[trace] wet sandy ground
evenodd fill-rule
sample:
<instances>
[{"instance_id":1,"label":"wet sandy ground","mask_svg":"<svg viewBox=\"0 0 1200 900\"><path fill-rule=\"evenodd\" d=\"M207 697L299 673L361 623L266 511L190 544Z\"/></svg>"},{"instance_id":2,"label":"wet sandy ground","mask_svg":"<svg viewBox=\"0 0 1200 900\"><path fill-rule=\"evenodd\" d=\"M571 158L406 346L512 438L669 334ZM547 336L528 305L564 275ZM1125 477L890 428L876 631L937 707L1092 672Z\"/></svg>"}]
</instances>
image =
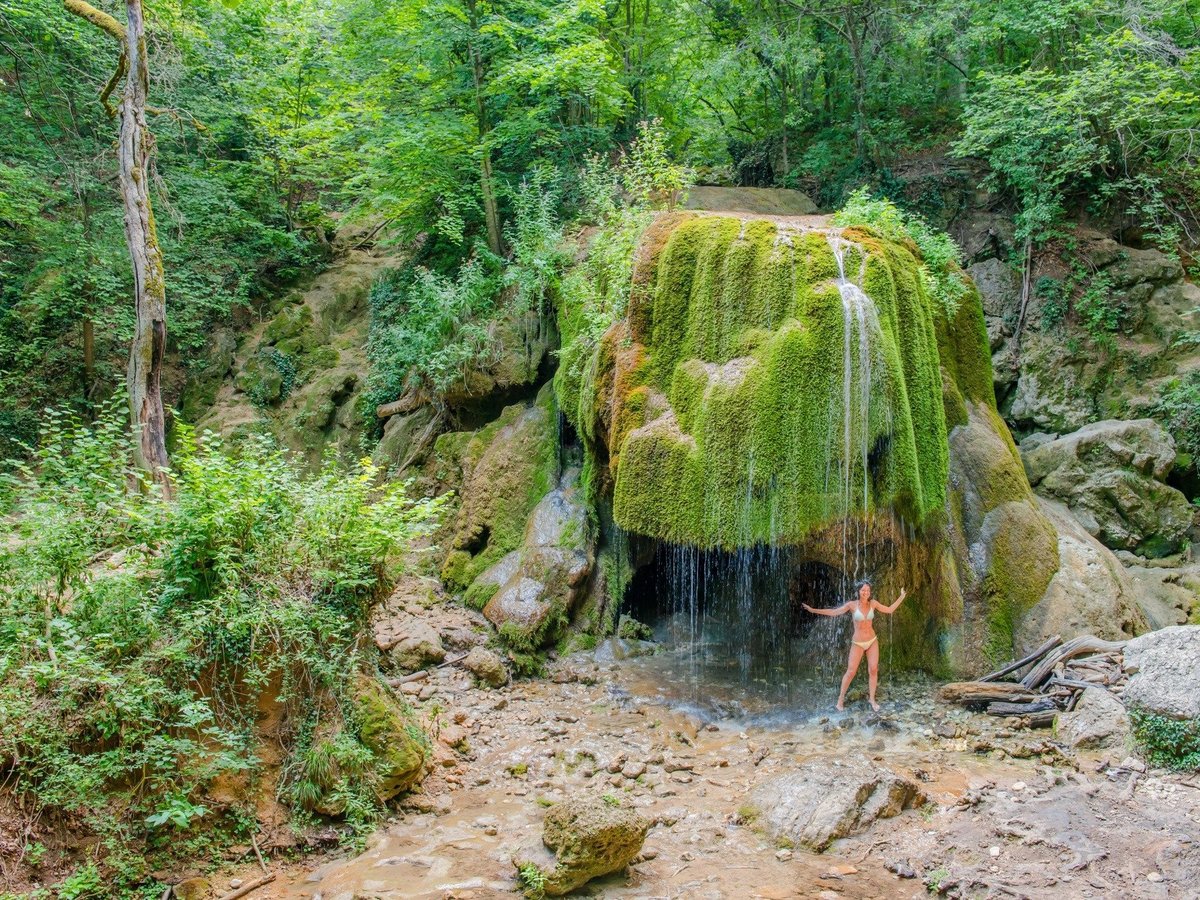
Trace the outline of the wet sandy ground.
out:
<instances>
[{"instance_id":1,"label":"wet sandy ground","mask_svg":"<svg viewBox=\"0 0 1200 900\"><path fill-rule=\"evenodd\" d=\"M1001 722L938 705L921 683L881 688L883 715L872 715L860 696L845 714L752 715L705 722L730 701L720 700L708 710L680 702L658 666L630 660L610 669L570 662L547 680L518 683L499 691L475 688L464 672L443 668L416 707L441 726L435 771L357 857L300 861L252 896L317 900L370 898L493 898L517 896L512 859L522 846L538 842L546 806L577 792L610 794L655 820L641 858L624 874L593 882L580 896L658 898L832 898L991 897L1200 898L1200 784L1173 774L1122 769L1123 752L1064 758L1046 732L1009 732ZM920 782L929 804L878 823L867 833L837 842L824 854L781 848L741 816L751 787L813 758L846 765L864 755Z\"/></svg>"}]
</instances>

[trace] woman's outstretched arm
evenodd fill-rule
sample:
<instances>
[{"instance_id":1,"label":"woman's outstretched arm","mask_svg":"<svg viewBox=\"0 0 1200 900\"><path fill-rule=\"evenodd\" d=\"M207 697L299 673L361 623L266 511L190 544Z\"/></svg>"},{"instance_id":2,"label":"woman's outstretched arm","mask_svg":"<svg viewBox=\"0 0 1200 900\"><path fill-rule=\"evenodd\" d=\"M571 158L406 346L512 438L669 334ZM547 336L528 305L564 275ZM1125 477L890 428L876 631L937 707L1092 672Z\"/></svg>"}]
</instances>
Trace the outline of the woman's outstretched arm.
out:
<instances>
[{"instance_id":1,"label":"woman's outstretched arm","mask_svg":"<svg viewBox=\"0 0 1200 900\"><path fill-rule=\"evenodd\" d=\"M893 613L901 604L906 597L906 588L902 588L896 601L891 606L886 606L877 602L874 603L875 608L888 614Z\"/></svg>"},{"instance_id":2,"label":"woman's outstretched arm","mask_svg":"<svg viewBox=\"0 0 1200 900\"><path fill-rule=\"evenodd\" d=\"M811 606L806 603L802 603L803 608L813 614L832 617L844 614L852 608L852 604L848 603L836 608L816 608Z\"/></svg>"}]
</instances>

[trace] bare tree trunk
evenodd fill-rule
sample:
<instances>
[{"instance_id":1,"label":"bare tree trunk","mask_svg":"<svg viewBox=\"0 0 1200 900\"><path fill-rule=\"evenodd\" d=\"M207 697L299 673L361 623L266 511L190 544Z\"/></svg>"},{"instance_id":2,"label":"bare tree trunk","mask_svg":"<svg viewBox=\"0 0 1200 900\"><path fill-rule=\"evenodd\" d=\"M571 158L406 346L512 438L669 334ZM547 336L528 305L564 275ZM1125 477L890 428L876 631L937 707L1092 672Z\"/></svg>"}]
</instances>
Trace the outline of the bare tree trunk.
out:
<instances>
[{"instance_id":1,"label":"bare tree trunk","mask_svg":"<svg viewBox=\"0 0 1200 900\"><path fill-rule=\"evenodd\" d=\"M119 181L123 204L126 239L133 269L135 312L135 330L126 373L132 423L139 435L134 450L135 462L161 483L165 492L171 487L166 472L169 462L165 445L165 417L161 395L161 373L166 341L164 273L149 190L149 157L153 142L145 118L149 80L145 39L145 25L141 0L126 0L127 27L82 0L64 0L66 9L96 25L120 43L122 51L116 74L104 91L104 101L122 73L127 74L120 109L121 123L118 147Z\"/></svg>"},{"instance_id":2,"label":"bare tree trunk","mask_svg":"<svg viewBox=\"0 0 1200 900\"><path fill-rule=\"evenodd\" d=\"M165 444L165 418L161 395L161 370L165 353L166 337L164 273L149 190L149 156L153 140L146 123L145 112L149 82L142 0L126 0L127 18L127 51L129 67L121 109L121 129L119 145L120 180L127 242L133 266L136 318L135 333L131 347L127 376L130 406L134 424L140 430L134 458L140 467L149 471L166 486L168 482L164 472L169 464Z\"/></svg>"},{"instance_id":3,"label":"bare tree trunk","mask_svg":"<svg viewBox=\"0 0 1200 900\"><path fill-rule=\"evenodd\" d=\"M491 150L487 143L490 127L483 95L484 63L478 44L479 36L479 25L476 0L467 0L471 38L470 48L474 93L476 121L481 161L481 188L489 249L498 256L503 252L502 226L498 209L492 166Z\"/></svg>"}]
</instances>

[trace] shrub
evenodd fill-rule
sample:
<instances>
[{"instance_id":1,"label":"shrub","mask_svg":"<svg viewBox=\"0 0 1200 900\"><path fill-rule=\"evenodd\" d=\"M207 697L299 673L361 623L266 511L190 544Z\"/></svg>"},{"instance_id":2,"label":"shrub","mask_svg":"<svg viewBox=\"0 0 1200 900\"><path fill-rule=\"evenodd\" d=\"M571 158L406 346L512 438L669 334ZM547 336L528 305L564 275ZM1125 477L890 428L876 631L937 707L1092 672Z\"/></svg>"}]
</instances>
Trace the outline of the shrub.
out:
<instances>
[{"instance_id":1,"label":"shrub","mask_svg":"<svg viewBox=\"0 0 1200 900\"><path fill-rule=\"evenodd\" d=\"M1135 737L1148 759L1153 765L1180 770L1200 770L1200 720L1175 720L1142 711L1134 710L1131 715Z\"/></svg>"},{"instance_id":2,"label":"shrub","mask_svg":"<svg viewBox=\"0 0 1200 900\"><path fill-rule=\"evenodd\" d=\"M245 827L236 810L213 811L202 799L215 777L257 771L257 697L276 685L290 721L303 721L318 708L338 714L357 672L373 666L373 645L361 638L370 605L389 585L401 552L432 527L443 501L410 501L404 483L376 487L377 471L365 461L348 473L330 465L311 478L264 438L246 438L235 455L211 435L198 437L183 428L175 458L174 499L167 501L132 468L123 404L117 403L92 426L59 411L49 414L37 448L12 481L13 509L0 549L0 758L17 761L8 784L45 812L67 815L101 838L104 864L123 888L146 877L145 853L169 852L175 843L161 837L202 823L206 833Z\"/></svg>"}]
</instances>

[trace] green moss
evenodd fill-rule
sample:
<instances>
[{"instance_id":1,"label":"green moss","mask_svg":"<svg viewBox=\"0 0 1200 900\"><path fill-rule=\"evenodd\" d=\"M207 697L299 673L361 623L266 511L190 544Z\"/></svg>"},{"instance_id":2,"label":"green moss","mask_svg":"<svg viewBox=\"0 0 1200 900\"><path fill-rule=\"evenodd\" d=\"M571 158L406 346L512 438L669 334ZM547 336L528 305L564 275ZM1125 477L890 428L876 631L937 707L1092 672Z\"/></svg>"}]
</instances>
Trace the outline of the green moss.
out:
<instances>
[{"instance_id":1,"label":"green moss","mask_svg":"<svg viewBox=\"0 0 1200 900\"><path fill-rule=\"evenodd\" d=\"M473 609L482 610L501 587L499 583L475 580L468 588L463 598L464 604ZM460 579L465 577L465 572L456 574L456 578Z\"/></svg>"},{"instance_id":2,"label":"green moss","mask_svg":"<svg viewBox=\"0 0 1200 900\"><path fill-rule=\"evenodd\" d=\"M398 699L394 697L374 677L364 674L357 678L354 698L357 716L359 739L375 754L379 779L378 794L385 800L410 787L421 777L429 751L428 739L420 729L410 709Z\"/></svg>"},{"instance_id":3,"label":"green moss","mask_svg":"<svg viewBox=\"0 0 1200 900\"><path fill-rule=\"evenodd\" d=\"M862 273L864 287L878 309L882 341L878 342L869 436L871 448L884 448L867 474L852 452L851 485L871 484L846 500L837 490L841 442L830 437L843 382L843 304L835 282L837 264L824 232L781 231L773 222L706 216L678 218L668 236L648 229L658 242L653 272L642 270L629 315L638 322L631 335L614 328L597 354L590 401L578 403L590 419L581 423L581 432L606 449L613 482L614 519L625 530L672 542L705 547L797 543L823 524L850 513L891 508L919 524L944 504L948 459L934 304L927 295L917 261L907 248L861 233L846 255L847 273Z\"/></svg>"},{"instance_id":4,"label":"green moss","mask_svg":"<svg viewBox=\"0 0 1200 900\"><path fill-rule=\"evenodd\" d=\"M939 355L945 379L944 388L945 413L948 424L952 427L966 423L966 401L974 401L995 408L994 384L989 342L980 298L977 289L971 284L953 319L937 318L937 339Z\"/></svg>"},{"instance_id":5,"label":"green moss","mask_svg":"<svg viewBox=\"0 0 1200 900\"><path fill-rule=\"evenodd\" d=\"M548 387L542 390L533 406L519 404L508 407L497 420L475 434L463 447L459 458L463 474L462 502L450 543L451 551L443 565L442 578L452 590L464 590L484 571L507 553L521 546L528 515L540 499L554 487L558 466L553 395ZM450 447L440 443L435 448L435 455Z\"/></svg>"}]
</instances>

